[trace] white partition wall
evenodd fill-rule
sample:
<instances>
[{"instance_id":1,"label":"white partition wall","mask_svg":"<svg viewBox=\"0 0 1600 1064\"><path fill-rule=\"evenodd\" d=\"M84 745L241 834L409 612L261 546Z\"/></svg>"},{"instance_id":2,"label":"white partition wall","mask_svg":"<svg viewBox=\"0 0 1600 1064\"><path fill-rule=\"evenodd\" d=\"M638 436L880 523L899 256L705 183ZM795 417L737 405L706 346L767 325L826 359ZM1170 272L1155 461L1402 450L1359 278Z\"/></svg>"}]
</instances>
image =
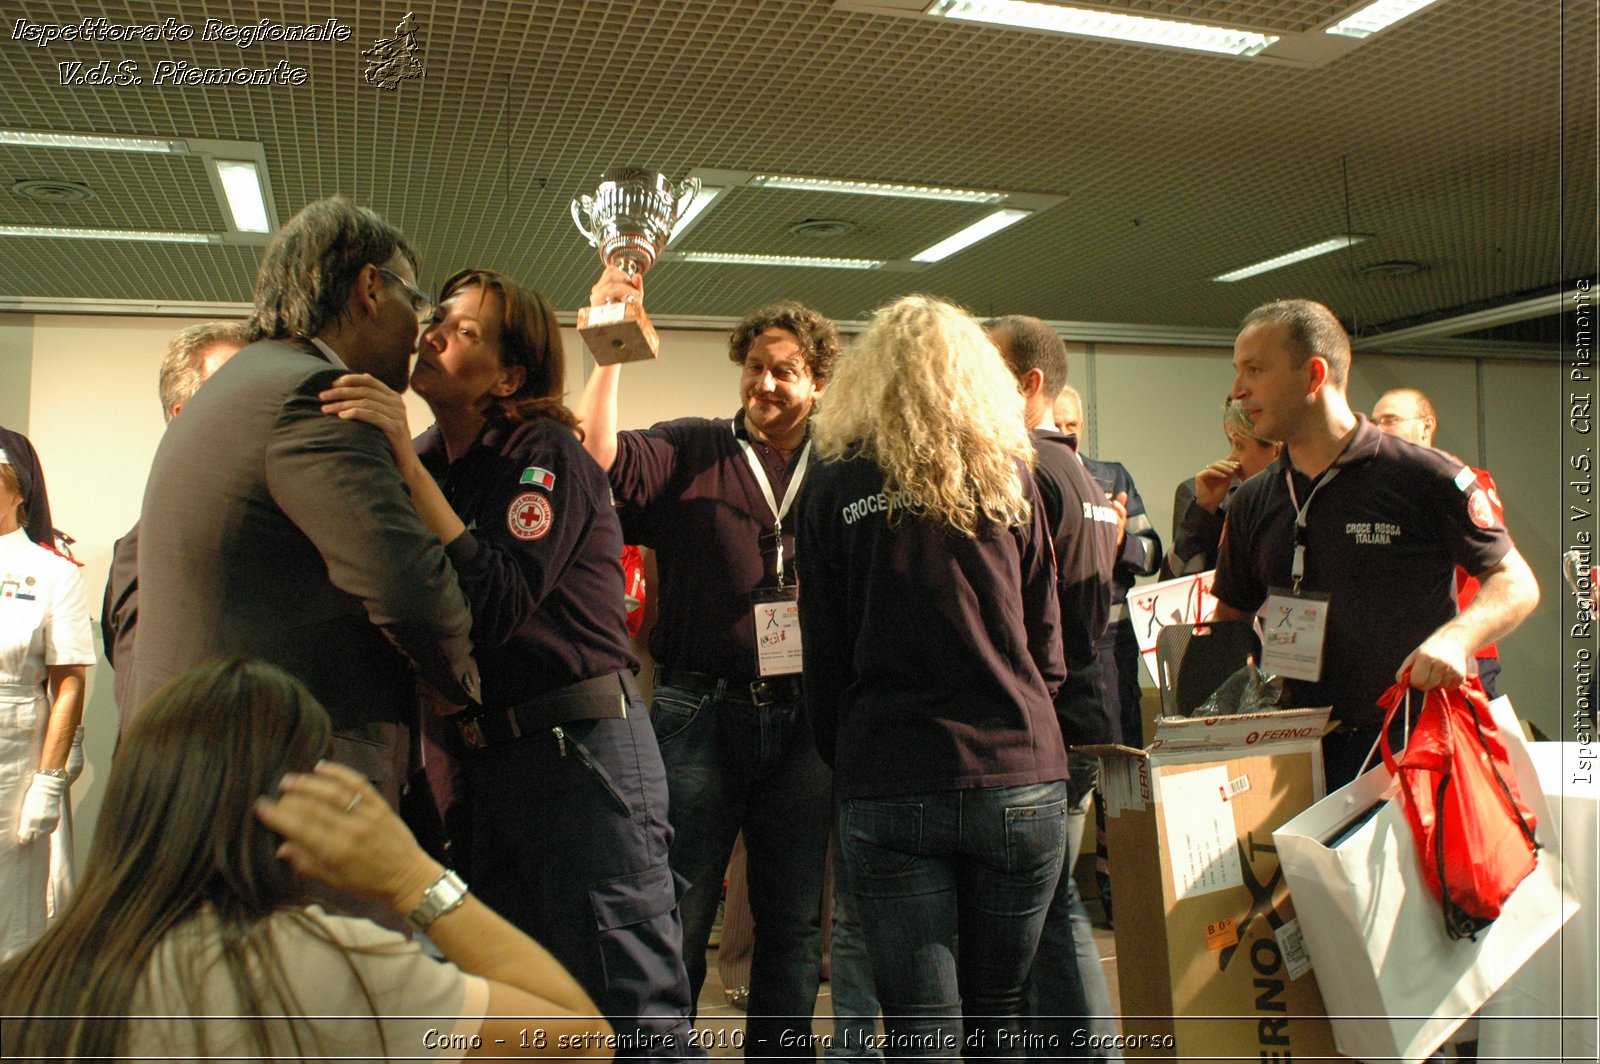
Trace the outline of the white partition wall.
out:
<instances>
[{"instance_id":1,"label":"white partition wall","mask_svg":"<svg viewBox=\"0 0 1600 1064\"><path fill-rule=\"evenodd\" d=\"M1551 737L1560 738L1572 722L1561 714L1560 605L1567 592L1561 576L1560 556L1568 542L1561 510L1561 493L1565 480L1560 451L1561 427L1566 414L1559 366L1487 362L1482 368L1483 414L1487 444L1479 464L1493 474L1506 510L1508 528L1538 579L1542 595L1538 609L1517 631L1499 645L1504 671L1500 690L1509 695L1522 716L1533 721Z\"/></svg>"}]
</instances>

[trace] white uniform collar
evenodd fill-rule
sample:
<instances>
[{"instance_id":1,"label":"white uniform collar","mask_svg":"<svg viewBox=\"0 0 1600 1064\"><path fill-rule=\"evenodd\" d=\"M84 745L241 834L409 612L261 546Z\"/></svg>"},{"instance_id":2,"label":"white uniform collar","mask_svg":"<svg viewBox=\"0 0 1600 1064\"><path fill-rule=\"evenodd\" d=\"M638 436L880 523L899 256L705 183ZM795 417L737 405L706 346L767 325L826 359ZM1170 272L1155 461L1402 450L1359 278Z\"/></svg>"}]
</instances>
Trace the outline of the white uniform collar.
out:
<instances>
[{"instance_id":1,"label":"white uniform collar","mask_svg":"<svg viewBox=\"0 0 1600 1064\"><path fill-rule=\"evenodd\" d=\"M19 554L32 549L37 549L37 545L29 538L25 528L20 528L12 532L0 536L0 555L11 554Z\"/></svg>"}]
</instances>

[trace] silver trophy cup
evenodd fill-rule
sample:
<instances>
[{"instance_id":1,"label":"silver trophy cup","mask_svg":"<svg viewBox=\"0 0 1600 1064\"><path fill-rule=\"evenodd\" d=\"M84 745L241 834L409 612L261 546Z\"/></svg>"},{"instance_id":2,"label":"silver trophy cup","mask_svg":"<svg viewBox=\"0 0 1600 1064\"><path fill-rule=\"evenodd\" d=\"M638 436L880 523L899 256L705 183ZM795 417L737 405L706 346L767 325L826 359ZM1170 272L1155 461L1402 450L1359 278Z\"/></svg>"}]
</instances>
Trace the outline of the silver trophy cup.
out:
<instances>
[{"instance_id":1,"label":"silver trophy cup","mask_svg":"<svg viewBox=\"0 0 1600 1064\"><path fill-rule=\"evenodd\" d=\"M606 169L594 194L578 196L571 201L571 215L576 226L592 246L598 249L602 262L635 277L648 270L668 243L674 229L700 190L700 180L691 176L675 187L659 172L627 167ZM656 358L660 342L642 307L631 299L627 302L581 308L578 317L578 331L597 363L603 365Z\"/></svg>"},{"instance_id":2,"label":"silver trophy cup","mask_svg":"<svg viewBox=\"0 0 1600 1064\"><path fill-rule=\"evenodd\" d=\"M649 269L671 237L674 228L698 194L701 186L698 178L689 177L675 187L662 173L629 167L613 167L604 172L594 195L580 195L571 201L571 215L576 226L592 246L598 249L603 262L634 276Z\"/></svg>"}]
</instances>

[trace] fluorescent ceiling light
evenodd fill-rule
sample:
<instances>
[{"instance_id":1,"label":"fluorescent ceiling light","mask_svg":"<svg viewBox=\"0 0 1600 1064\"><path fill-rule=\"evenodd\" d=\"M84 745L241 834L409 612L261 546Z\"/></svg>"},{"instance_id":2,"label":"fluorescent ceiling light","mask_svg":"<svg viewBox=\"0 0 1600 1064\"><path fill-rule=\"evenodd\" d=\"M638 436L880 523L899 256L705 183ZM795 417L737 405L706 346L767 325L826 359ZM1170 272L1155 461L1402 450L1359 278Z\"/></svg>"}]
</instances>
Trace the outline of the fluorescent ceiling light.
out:
<instances>
[{"instance_id":1,"label":"fluorescent ceiling light","mask_svg":"<svg viewBox=\"0 0 1600 1064\"><path fill-rule=\"evenodd\" d=\"M0 226L0 236L112 240L199 244L220 243L220 238L212 234L180 232L24 226Z\"/></svg>"},{"instance_id":2,"label":"fluorescent ceiling light","mask_svg":"<svg viewBox=\"0 0 1600 1064\"><path fill-rule=\"evenodd\" d=\"M1031 211L1016 209L1003 209L994 212L913 256L912 261L927 263L937 262L1022 220L1030 215Z\"/></svg>"},{"instance_id":3,"label":"fluorescent ceiling light","mask_svg":"<svg viewBox=\"0 0 1600 1064\"><path fill-rule=\"evenodd\" d=\"M1018 0L936 0L926 10L930 16L1166 46L1221 54L1255 56L1279 39L1275 36L1227 28Z\"/></svg>"},{"instance_id":4,"label":"fluorescent ceiling light","mask_svg":"<svg viewBox=\"0 0 1600 1064\"><path fill-rule=\"evenodd\" d=\"M668 246L701 214L710 206L714 199L722 193L724 189L717 187L702 186L686 212L677 222L668 241Z\"/></svg>"},{"instance_id":5,"label":"fluorescent ceiling light","mask_svg":"<svg viewBox=\"0 0 1600 1064\"><path fill-rule=\"evenodd\" d=\"M865 195L979 204L999 203L1007 198L1007 193L939 187L777 175L758 175L750 179L749 185L763 188Z\"/></svg>"},{"instance_id":6,"label":"fluorescent ceiling light","mask_svg":"<svg viewBox=\"0 0 1600 1064\"><path fill-rule=\"evenodd\" d=\"M1415 12L1431 4L1435 0L1375 0L1377 1L1348 16L1327 29L1325 33L1360 39L1365 38L1382 30Z\"/></svg>"},{"instance_id":7,"label":"fluorescent ceiling light","mask_svg":"<svg viewBox=\"0 0 1600 1064\"><path fill-rule=\"evenodd\" d=\"M188 147L181 141L121 137L0 130L0 145L99 150L148 153L184 153Z\"/></svg>"},{"instance_id":8,"label":"fluorescent ceiling light","mask_svg":"<svg viewBox=\"0 0 1600 1064\"><path fill-rule=\"evenodd\" d=\"M1212 278L1216 282L1234 282L1305 260L1350 247L1367 239L1366 235L1348 234L1328 239Z\"/></svg>"},{"instance_id":9,"label":"fluorescent ceiling light","mask_svg":"<svg viewBox=\"0 0 1600 1064\"><path fill-rule=\"evenodd\" d=\"M227 202L233 217L235 228L243 232L268 233L271 229L257 165L253 162L216 160L214 164L226 196Z\"/></svg>"},{"instance_id":10,"label":"fluorescent ceiling light","mask_svg":"<svg viewBox=\"0 0 1600 1064\"><path fill-rule=\"evenodd\" d=\"M674 253L672 261L691 263L826 268L863 270L880 268L885 264L884 260L785 256L691 251Z\"/></svg>"}]
</instances>

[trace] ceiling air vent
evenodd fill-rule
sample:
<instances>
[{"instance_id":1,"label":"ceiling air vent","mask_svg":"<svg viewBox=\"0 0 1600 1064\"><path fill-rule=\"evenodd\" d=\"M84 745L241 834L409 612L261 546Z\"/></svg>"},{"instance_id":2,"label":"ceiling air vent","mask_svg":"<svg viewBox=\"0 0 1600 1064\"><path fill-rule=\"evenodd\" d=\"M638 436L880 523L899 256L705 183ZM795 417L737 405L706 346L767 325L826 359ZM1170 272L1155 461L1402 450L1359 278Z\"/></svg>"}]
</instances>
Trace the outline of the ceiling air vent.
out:
<instances>
[{"instance_id":1,"label":"ceiling air vent","mask_svg":"<svg viewBox=\"0 0 1600 1064\"><path fill-rule=\"evenodd\" d=\"M12 187L13 194L35 202L56 205L80 203L96 198L92 189L85 184L55 180L26 180L17 182Z\"/></svg>"},{"instance_id":2,"label":"ceiling air vent","mask_svg":"<svg viewBox=\"0 0 1600 1064\"><path fill-rule=\"evenodd\" d=\"M1365 265L1360 268L1360 272L1366 276L1392 278L1402 277L1414 275L1422 271L1424 267L1422 263L1414 260L1386 260Z\"/></svg>"},{"instance_id":3,"label":"ceiling air vent","mask_svg":"<svg viewBox=\"0 0 1600 1064\"><path fill-rule=\"evenodd\" d=\"M789 227L789 232L794 235L816 239L828 239L848 234L857 228L856 223L841 219L807 219Z\"/></svg>"}]
</instances>

